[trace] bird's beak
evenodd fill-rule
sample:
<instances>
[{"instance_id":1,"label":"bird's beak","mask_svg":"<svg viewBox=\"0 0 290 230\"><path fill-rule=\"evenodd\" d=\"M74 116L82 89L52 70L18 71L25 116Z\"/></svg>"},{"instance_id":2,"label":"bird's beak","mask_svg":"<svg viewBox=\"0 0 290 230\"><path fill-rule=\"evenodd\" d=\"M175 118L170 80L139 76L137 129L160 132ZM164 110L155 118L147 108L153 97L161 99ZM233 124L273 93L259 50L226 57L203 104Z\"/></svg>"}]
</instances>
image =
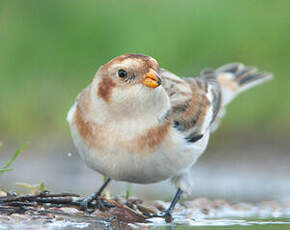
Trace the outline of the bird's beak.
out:
<instances>
[{"instance_id":1,"label":"bird's beak","mask_svg":"<svg viewBox=\"0 0 290 230\"><path fill-rule=\"evenodd\" d=\"M148 72L144 75L144 81L143 79L142 84L150 88L155 88L161 85L161 80L157 73L151 68L150 68Z\"/></svg>"}]
</instances>

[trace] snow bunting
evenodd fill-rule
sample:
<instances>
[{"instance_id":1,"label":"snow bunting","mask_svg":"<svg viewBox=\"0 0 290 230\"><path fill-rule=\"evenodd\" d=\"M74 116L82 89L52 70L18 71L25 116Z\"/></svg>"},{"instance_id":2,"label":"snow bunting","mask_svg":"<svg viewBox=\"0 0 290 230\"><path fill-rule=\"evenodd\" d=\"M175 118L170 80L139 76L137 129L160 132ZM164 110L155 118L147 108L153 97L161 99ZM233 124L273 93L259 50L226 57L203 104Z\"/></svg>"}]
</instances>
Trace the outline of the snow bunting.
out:
<instances>
[{"instance_id":1,"label":"snow bunting","mask_svg":"<svg viewBox=\"0 0 290 230\"><path fill-rule=\"evenodd\" d=\"M263 73L258 73L256 68L245 66L239 63L228 64L215 70L208 69L202 72L196 77L181 78L170 72L159 67L158 62L152 57L139 54L130 54L117 57L99 68L90 85L79 94L69 112L67 117L73 141L81 156L88 166L109 178L98 192L83 201L84 208L88 206L91 201L98 198L104 188L111 179L121 181L146 184L169 179L176 185L178 190L173 201L164 215L169 221L173 209L183 192L190 193L191 189L190 169L205 150L207 146L210 134L217 128L224 113L226 105L241 92L272 78L271 74Z\"/></svg>"}]
</instances>

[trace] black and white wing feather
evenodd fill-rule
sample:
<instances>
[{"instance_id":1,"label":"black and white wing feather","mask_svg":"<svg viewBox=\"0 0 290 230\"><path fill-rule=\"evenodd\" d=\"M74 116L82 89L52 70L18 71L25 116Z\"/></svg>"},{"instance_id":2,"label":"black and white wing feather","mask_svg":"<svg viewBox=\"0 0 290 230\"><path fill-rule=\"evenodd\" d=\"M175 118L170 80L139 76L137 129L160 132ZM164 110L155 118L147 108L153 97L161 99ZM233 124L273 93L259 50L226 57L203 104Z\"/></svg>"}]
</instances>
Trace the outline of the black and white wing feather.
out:
<instances>
[{"instance_id":1,"label":"black and white wing feather","mask_svg":"<svg viewBox=\"0 0 290 230\"><path fill-rule=\"evenodd\" d=\"M216 70L207 69L201 72L199 76L192 78L181 78L166 70L162 69L161 74L163 81L163 86L168 94L171 104L171 111L176 129L183 133L188 142L194 142L202 138L206 133L215 131L225 113L225 107L237 94L272 78L271 74L257 72L256 68L244 66L243 64L237 63L232 63L221 67Z\"/></svg>"},{"instance_id":2,"label":"black and white wing feather","mask_svg":"<svg viewBox=\"0 0 290 230\"><path fill-rule=\"evenodd\" d=\"M167 71L163 70L161 75L164 81L163 86L167 92L171 102L171 111L173 116L174 124L177 130L184 134L185 137L188 142L194 142L202 138L204 134L208 132L211 126L213 125L222 106L221 101L221 89L213 71L203 71L200 76L195 78L186 78L182 79L175 75Z\"/></svg>"}]
</instances>

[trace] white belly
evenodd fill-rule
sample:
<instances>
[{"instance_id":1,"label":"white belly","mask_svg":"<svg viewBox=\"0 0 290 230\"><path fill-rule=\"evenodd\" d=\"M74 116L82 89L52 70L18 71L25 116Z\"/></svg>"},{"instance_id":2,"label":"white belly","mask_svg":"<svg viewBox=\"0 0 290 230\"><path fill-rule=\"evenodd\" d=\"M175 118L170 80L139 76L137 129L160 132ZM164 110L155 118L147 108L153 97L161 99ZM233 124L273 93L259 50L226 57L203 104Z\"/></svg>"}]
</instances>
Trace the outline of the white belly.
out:
<instances>
[{"instance_id":1,"label":"white belly","mask_svg":"<svg viewBox=\"0 0 290 230\"><path fill-rule=\"evenodd\" d=\"M112 179L122 181L137 183L153 183L168 179L181 173L193 165L197 159L203 152L207 144L209 135L205 135L202 139L192 144L188 144L180 134L176 130L172 128L171 134L163 141L159 147L152 152L128 152L127 149L117 145L112 138L112 143L109 142L110 132L104 136L108 136L108 140L106 144L106 148L101 151L99 150L88 147L86 143L81 138L75 125L71 123L69 117L68 119L74 143L82 158L89 167Z\"/></svg>"}]
</instances>

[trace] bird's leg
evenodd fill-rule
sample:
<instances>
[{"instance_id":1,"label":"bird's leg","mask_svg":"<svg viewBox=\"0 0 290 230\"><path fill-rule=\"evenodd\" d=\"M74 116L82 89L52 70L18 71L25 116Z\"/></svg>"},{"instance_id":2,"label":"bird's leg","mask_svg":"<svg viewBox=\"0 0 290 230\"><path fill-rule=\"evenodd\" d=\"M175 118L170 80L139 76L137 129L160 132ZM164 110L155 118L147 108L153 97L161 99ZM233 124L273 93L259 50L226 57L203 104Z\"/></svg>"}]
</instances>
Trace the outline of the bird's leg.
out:
<instances>
[{"instance_id":1,"label":"bird's leg","mask_svg":"<svg viewBox=\"0 0 290 230\"><path fill-rule=\"evenodd\" d=\"M179 200L183 192L179 187L169 207L166 211L159 215L151 216L154 217L163 217L167 223L172 222L173 219L171 214Z\"/></svg>"},{"instance_id":2,"label":"bird's leg","mask_svg":"<svg viewBox=\"0 0 290 230\"><path fill-rule=\"evenodd\" d=\"M163 215L165 219L165 220L167 223L172 222L172 218L173 219L171 214L179 200L183 192L179 187L169 207L165 212Z\"/></svg>"},{"instance_id":3,"label":"bird's leg","mask_svg":"<svg viewBox=\"0 0 290 230\"><path fill-rule=\"evenodd\" d=\"M100 210L104 210L105 208L105 206L107 202L101 200L97 198L100 197L103 191L109 183L112 180L109 178L107 178L103 185L102 185L98 191L92 194L86 198L82 200L80 204L81 208L85 211L86 211L90 210L88 209L92 201L96 200L97 204L97 206Z\"/></svg>"}]
</instances>

